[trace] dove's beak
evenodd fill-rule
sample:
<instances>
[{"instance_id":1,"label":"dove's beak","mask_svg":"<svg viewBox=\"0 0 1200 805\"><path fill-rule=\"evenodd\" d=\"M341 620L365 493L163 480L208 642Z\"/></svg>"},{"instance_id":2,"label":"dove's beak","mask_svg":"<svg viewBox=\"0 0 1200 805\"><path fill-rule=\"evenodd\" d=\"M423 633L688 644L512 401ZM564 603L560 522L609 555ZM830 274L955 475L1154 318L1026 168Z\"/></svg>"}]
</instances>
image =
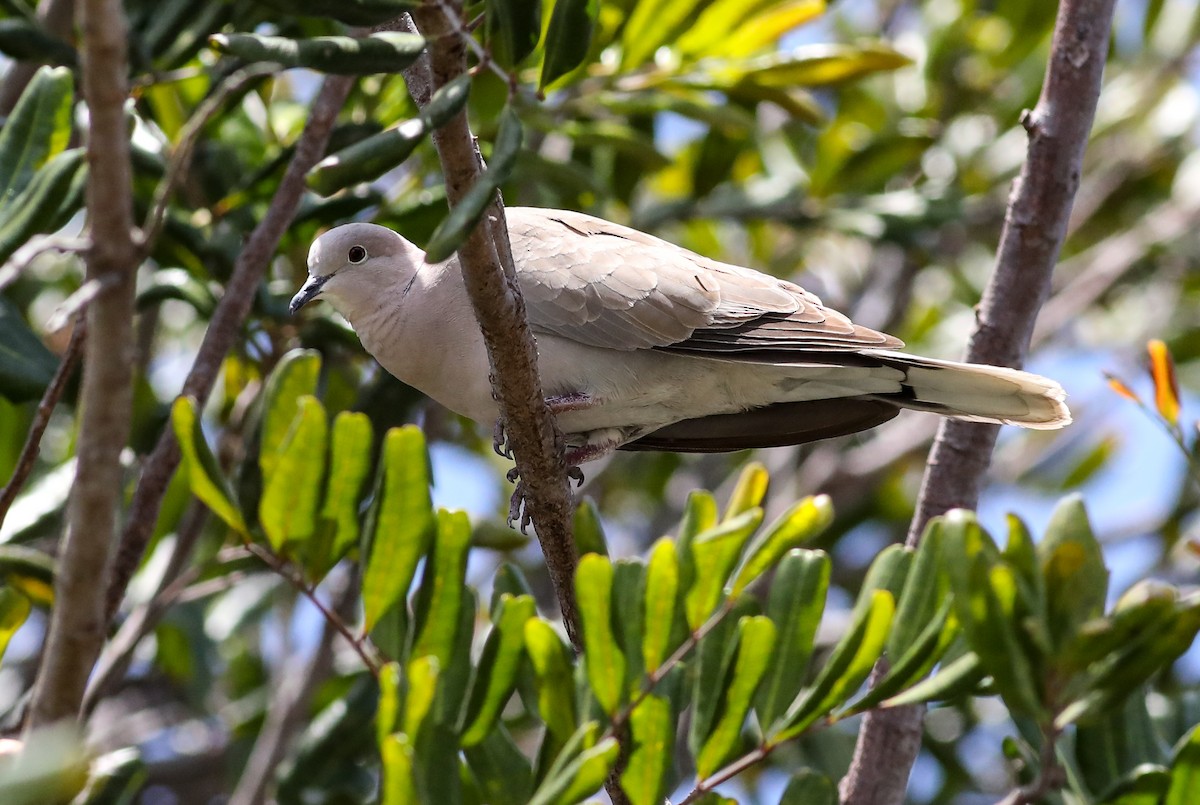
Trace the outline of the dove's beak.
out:
<instances>
[{"instance_id":1,"label":"dove's beak","mask_svg":"<svg viewBox=\"0 0 1200 805\"><path fill-rule=\"evenodd\" d=\"M329 280L332 275L325 275L323 276L310 276L298 292L295 294L290 303L289 308L291 314L295 315L300 308L319 295L324 284Z\"/></svg>"}]
</instances>

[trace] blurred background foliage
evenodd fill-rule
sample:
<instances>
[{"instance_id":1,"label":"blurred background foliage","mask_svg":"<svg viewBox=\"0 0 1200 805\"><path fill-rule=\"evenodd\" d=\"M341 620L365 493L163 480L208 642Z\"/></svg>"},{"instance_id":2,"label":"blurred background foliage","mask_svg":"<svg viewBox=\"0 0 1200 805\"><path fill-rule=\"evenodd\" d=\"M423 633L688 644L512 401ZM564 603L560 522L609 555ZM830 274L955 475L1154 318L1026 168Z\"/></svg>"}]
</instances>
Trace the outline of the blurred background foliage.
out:
<instances>
[{"instance_id":1,"label":"blurred background foliage","mask_svg":"<svg viewBox=\"0 0 1200 805\"><path fill-rule=\"evenodd\" d=\"M1042 0L841 0L600 0L541 4L512 1L469 4L466 15L496 60L472 77L467 109L487 157L504 107L516 109L526 136L503 192L506 203L579 209L636 226L713 257L794 278L864 325L893 332L919 353L958 358L973 324L972 311L990 271L1012 179L1025 153L1021 113L1037 101L1056 8ZM1082 492L1111 571L1110 603L1142 578L1195 584L1198 485L1170 434L1105 384L1103 370L1116 371L1133 393L1152 400L1142 344L1161 338L1176 358L1182 404L1177 439L1195 454L1200 352L1198 81L1199 10L1188 0L1122 3L1066 249L1037 332L1031 368L1064 381L1077 422L1063 433L1003 433L978 517L994 533L1005 532L1003 512L1016 511L1042 534L1055 500L1068 490ZM316 740L311 730L339 727L331 708L361 701L361 664L345 644L319 637L323 618L278 570L234 550L225 521L204 515L181 472L168 492L148 559L129 589L122 618L134 640L105 652L120 661L88 724L100 752L140 747L140 761L112 773L140 775L143 802L208 802L231 789L262 733L270 701L298 666L316 670L281 776L330 774L327 801L360 801L371 782L357 762L374 744ZM244 238L268 207L320 78L306 69L262 74L221 98L218 87L245 63L208 46L212 34L242 32L308 38L384 21L395 12L386 2L129 0L135 204L142 219L200 104L218 96L218 110L200 126L193 163L166 209L163 229L140 273L136 410L128 457L131 490L139 460L169 424L171 405ZM381 372L327 307L292 320L286 303L304 277L307 246L322 229L349 220L373 219L424 245L446 213L439 166L429 138L413 136L409 155L380 160L346 187L314 170L306 193L200 426L242 503L262 493L255 471L265 379L293 346L321 353L320 395L328 412L361 411L372 422L376 455L387 427L417 422L429 439L434 503L468 510L474 532L465 578L486 601L501 560L522 569L547 614L552 601L535 546L503 525L506 465L491 453L490 437ZM41 392L69 339L68 314L80 302L80 261L60 250L81 232L79 141L72 38L45 31L27 0L0 1L0 41L9 83L26 63L59 65L34 79L25 116L5 92L0 142L34 143L34 150L0 167L0 288L0 479L12 474ZM907 530L934 418L906 413L872 432L806 447L759 452L773 479L769 517L807 494L830 494L836 518L815 544L833 556L830 598L817 644L828 647L844 632L870 560ZM0 671L0 710L14 727L37 664L54 551L70 486L75 433L73 385L46 432L33 474L0 524L0 571L33 610L4 617L9 644ZM748 455L630 454L590 473L585 492L594 500L614 556L641 554L663 533L675 533L689 490L708 487L724 501ZM914 802L987 802L1009 787L1022 750L1002 739L1020 732L996 697L975 697L932 711L909 795ZM1096 750L1124 770L1169 746L1200 718L1196 649L1155 678L1136 708L1139 740ZM400 75L375 74L357 81L328 148L347 163L398 139L366 140L418 116ZM836 780L845 771L854 737L852 721L802 741L729 789L743 801L776 801L789 769L803 762ZM357 570L343 561L316 591L353 612ZM165 588L176 597L164 612L149 606Z\"/></svg>"}]
</instances>

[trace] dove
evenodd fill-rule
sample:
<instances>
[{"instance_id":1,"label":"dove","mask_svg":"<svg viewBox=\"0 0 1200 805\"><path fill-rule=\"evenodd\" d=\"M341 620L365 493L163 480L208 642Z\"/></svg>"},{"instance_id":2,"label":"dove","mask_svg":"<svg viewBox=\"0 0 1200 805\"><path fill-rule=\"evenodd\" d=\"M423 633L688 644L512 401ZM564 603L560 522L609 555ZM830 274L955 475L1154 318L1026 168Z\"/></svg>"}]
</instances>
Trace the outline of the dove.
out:
<instances>
[{"instance_id":1,"label":"dove","mask_svg":"<svg viewBox=\"0 0 1200 805\"><path fill-rule=\"evenodd\" d=\"M804 443L873 428L908 408L970 421L1055 430L1071 422L1062 387L1053 380L1015 369L926 358L900 352L901 340L856 324L795 283L744 267L719 262L631 228L578 212L520 207L506 209L516 275L537 347L539 373L548 405L566 441L568 466L574 467L619 449L718 452ZM485 346L455 257L430 265L421 249L387 227L355 222L328 231L313 241L308 258L308 279L290 302L292 314L317 297L326 300L352 325L364 347L386 371L455 412L483 424L498 422Z\"/></svg>"}]
</instances>

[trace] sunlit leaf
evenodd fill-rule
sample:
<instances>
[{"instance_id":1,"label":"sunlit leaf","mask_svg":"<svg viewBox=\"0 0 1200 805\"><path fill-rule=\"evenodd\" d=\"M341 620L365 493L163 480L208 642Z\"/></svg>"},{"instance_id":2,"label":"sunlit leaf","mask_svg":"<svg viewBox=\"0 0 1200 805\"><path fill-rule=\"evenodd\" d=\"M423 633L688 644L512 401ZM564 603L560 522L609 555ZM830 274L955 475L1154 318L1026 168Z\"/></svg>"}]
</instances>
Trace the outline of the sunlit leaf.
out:
<instances>
[{"instance_id":1,"label":"sunlit leaf","mask_svg":"<svg viewBox=\"0 0 1200 805\"><path fill-rule=\"evenodd\" d=\"M750 536L762 523L763 510L756 507L740 514L697 536L690 544L691 557L695 575L692 583L685 596L685 609L688 626L693 631L697 630L718 606L727 579Z\"/></svg>"},{"instance_id":2,"label":"sunlit leaf","mask_svg":"<svg viewBox=\"0 0 1200 805\"><path fill-rule=\"evenodd\" d=\"M668 654L672 630L676 616L679 574L675 542L667 537L656 542L651 551L646 572L644 603L644 622L642 648L644 668L648 674L656 671Z\"/></svg>"},{"instance_id":3,"label":"sunlit leaf","mask_svg":"<svg viewBox=\"0 0 1200 805\"><path fill-rule=\"evenodd\" d=\"M460 743L464 747L480 743L493 728L504 704L515 687L518 666L523 654L526 622L537 615L533 597L523 596L517 598L506 597L501 600L499 617L487 638L477 666L476 674L468 701Z\"/></svg>"},{"instance_id":4,"label":"sunlit leaf","mask_svg":"<svg viewBox=\"0 0 1200 805\"><path fill-rule=\"evenodd\" d=\"M769 485L769 475L765 466L759 462L751 462L744 467L740 473L722 519L728 521L733 519L745 512L762 505Z\"/></svg>"},{"instance_id":5,"label":"sunlit leaf","mask_svg":"<svg viewBox=\"0 0 1200 805\"><path fill-rule=\"evenodd\" d=\"M280 452L299 410L301 397L316 395L321 365L321 356L316 350L291 350L280 359L269 377L263 396L263 408L259 463L264 478L270 478L280 458Z\"/></svg>"},{"instance_id":6,"label":"sunlit leaf","mask_svg":"<svg viewBox=\"0 0 1200 805\"><path fill-rule=\"evenodd\" d=\"M4 210L29 183L37 170L66 147L71 133L71 113L73 102L73 80L71 71L64 67L53 68L42 67L35 73L0 130L0 211Z\"/></svg>"},{"instance_id":7,"label":"sunlit leaf","mask_svg":"<svg viewBox=\"0 0 1200 805\"><path fill-rule=\"evenodd\" d=\"M321 486L325 469L327 422L324 407L312 396L300 397L297 412L287 436L277 449L272 472L264 477L265 487L259 506L259 519L270 544L277 553L283 552L288 541L304 541L314 533Z\"/></svg>"},{"instance_id":8,"label":"sunlit leaf","mask_svg":"<svg viewBox=\"0 0 1200 805\"><path fill-rule=\"evenodd\" d=\"M220 471L215 458L208 447L202 431L194 398L180 396L173 405L171 418L175 435L180 447L184 470L187 474L192 491L209 509L230 527L247 537L249 533L241 512L233 503L233 495L227 480Z\"/></svg>"},{"instance_id":9,"label":"sunlit leaf","mask_svg":"<svg viewBox=\"0 0 1200 805\"><path fill-rule=\"evenodd\" d=\"M737 654L728 679L722 687L722 702L718 719L696 759L697 773L702 779L710 776L737 746L752 699L774 656L776 629L770 618L760 616L751 618L743 618L738 624L738 641ZM709 695L714 695L716 691L709 691Z\"/></svg>"},{"instance_id":10,"label":"sunlit leaf","mask_svg":"<svg viewBox=\"0 0 1200 805\"><path fill-rule=\"evenodd\" d=\"M1173 359L1164 341L1156 339L1148 342L1147 347L1150 358L1151 370L1155 391L1155 405L1160 415L1171 425L1178 425L1180 410L1180 397Z\"/></svg>"},{"instance_id":11,"label":"sunlit leaf","mask_svg":"<svg viewBox=\"0 0 1200 805\"><path fill-rule=\"evenodd\" d=\"M2 586L0 590L0 659L1 661L11 638L26 620L31 609L31 599L9 586Z\"/></svg>"},{"instance_id":12,"label":"sunlit leaf","mask_svg":"<svg viewBox=\"0 0 1200 805\"><path fill-rule=\"evenodd\" d=\"M760 689L757 705L761 723L770 724L785 711L802 687L814 646L814 642L824 609L831 572L831 561L823 551L796 549L787 554L780 563L771 587L766 613L778 629L777 661L772 664Z\"/></svg>"},{"instance_id":13,"label":"sunlit leaf","mask_svg":"<svg viewBox=\"0 0 1200 805\"><path fill-rule=\"evenodd\" d=\"M626 662L612 629L612 601L613 567L607 558L594 554L587 554L581 559L576 572L576 593L580 614L585 666L593 694L603 710L611 716L616 713L623 699Z\"/></svg>"},{"instance_id":14,"label":"sunlit leaf","mask_svg":"<svg viewBox=\"0 0 1200 805\"><path fill-rule=\"evenodd\" d=\"M417 595L417 635L411 652L414 657L429 655L437 658L444 673L451 672L451 661L460 626L460 617L465 581L466 561L470 538L470 525L466 513L459 511L452 512L442 509L437 513L434 543L427 559Z\"/></svg>"},{"instance_id":15,"label":"sunlit leaf","mask_svg":"<svg viewBox=\"0 0 1200 805\"><path fill-rule=\"evenodd\" d=\"M729 590L729 595L737 595L751 582L768 569L775 566L781 557L790 550L816 537L827 528L833 519L832 505L828 496L823 495L803 499L788 509L770 526L756 536L746 551L746 555L733 578Z\"/></svg>"},{"instance_id":16,"label":"sunlit leaf","mask_svg":"<svg viewBox=\"0 0 1200 805\"><path fill-rule=\"evenodd\" d=\"M633 805L660 805L666 793L667 777L672 762L675 736L675 722L670 701L667 697L651 694L641 700L631 713L629 721L632 745L625 768L621 775L621 786Z\"/></svg>"},{"instance_id":17,"label":"sunlit leaf","mask_svg":"<svg viewBox=\"0 0 1200 805\"><path fill-rule=\"evenodd\" d=\"M527 621L524 626L525 647L537 677L537 704L539 713L549 732L561 742L565 742L577 729L574 680L569 649L550 625L541 619L534 618Z\"/></svg>"}]
</instances>

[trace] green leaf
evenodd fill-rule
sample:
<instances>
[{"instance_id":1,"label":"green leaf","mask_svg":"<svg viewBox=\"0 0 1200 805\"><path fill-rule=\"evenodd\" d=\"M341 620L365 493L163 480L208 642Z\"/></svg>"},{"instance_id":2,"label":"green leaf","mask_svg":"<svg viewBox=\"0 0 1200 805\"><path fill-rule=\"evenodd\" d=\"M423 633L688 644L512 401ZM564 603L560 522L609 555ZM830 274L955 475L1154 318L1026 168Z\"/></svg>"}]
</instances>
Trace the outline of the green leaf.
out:
<instances>
[{"instance_id":1,"label":"green leaf","mask_svg":"<svg viewBox=\"0 0 1200 805\"><path fill-rule=\"evenodd\" d=\"M888 638L887 651L893 662L906 653L924 631L946 598L949 582L941 571L942 539L942 521L935 519L930 521L912 558L902 589L898 591L896 618Z\"/></svg>"},{"instance_id":2,"label":"green leaf","mask_svg":"<svg viewBox=\"0 0 1200 805\"><path fill-rule=\"evenodd\" d=\"M383 805L406 805L419 802L414 769L414 752L412 738L402 733L397 733L386 737L380 747L381 753L381 771L380 800Z\"/></svg>"},{"instance_id":3,"label":"green leaf","mask_svg":"<svg viewBox=\"0 0 1200 805\"><path fill-rule=\"evenodd\" d=\"M834 786L828 777L812 769L804 768L792 776L780 800L778 805L837 805L838 800Z\"/></svg>"},{"instance_id":4,"label":"green leaf","mask_svg":"<svg viewBox=\"0 0 1200 805\"><path fill-rule=\"evenodd\" d=\"M380 690L378 707L375 715L377 744L382 747L386 738L400 728L400 720L402 712L402 697L403 687L401 666L398 662L393 661L385 664L381 669L378 677Z\"/></svg>"},{"instance_id":5,"label":"green leaf","mask_svg":"<svg viewBox=\"0 0 1200 805\"><path fill-rule=\"evenodd\" d=\"M1162 766L1151 764L1142 764L1130 770L1126 776L1105 792L1098 801L1099 805L1160 805L1168 791L1171 783L1171 776L1168 770Z\"/></svg>"},{"instance_id":6,"label":"green leaf","mask_svg":"<svg viewBox=\"0 0 1200 805\"><path fill-rule=\"evenodd\" d=\"M614 576L611 596L613 611L612 621L618 644L626 661L625 685L630 691L639 689L644 675L642 659L643 647L643 630L645 618L644 606L646 565L640 558L621 558L614 564Z\"/></svg>"},{"instance_id":7,"label":"green leaf","mask_svg":"<svg viewBox=\"0 0 1200 805\"><path fill-rule=\"evenodd\" d=\"M729 521L752 509L761 507L765 498L769 483L769 475L764 465L759 462L751 462L745 466L740 474L723 517L723 521Z\"/></svg>"},{"instance_id":8,"label":"green leaf","mask_svg":"<svg viewBox=\"0 0 1200 805\"><path fill-rule=\"evenodd\" d=\"M71 133L74 82L71 71L64 67L54 68L42 67L35 73L0 131L0 213L27 187L36 172L53 157L65 149Z\"/></svg>"},{"instance_id":9,"label":"green leaf","mask_svg":"<svg viewBox=\"0 0 1200 805\"><path fill-rule=\"evenodd\" d=\"M825 606L831 571L830 558L822 551L794 549L785 556L779 566L771 587L766 613L778 629L777 660L772 665L760 689L757 706L761 724L771 724L784 712L802 688L807 668L813 652L815 638Z\"/></svg>"},{"instance_id":10,"label":"green leaf","mask_svg":"<svg viewBox=\"0 0 1200 805\"><path fill-rule=\"evenodd\" d=\"M427 559L421 583L417 595L417 611L418 625L412 655L417 657L431 655L437 658L442 668L449 672L459 629L462 600L465 583L466 561L471 532L468 516L462 511L451 511L438 510L436 534L432 550Z\"/></svg>"},{"instance_id":11,"label":"green leaf","mask_svg":"<svg viewBox=\"0 0 1200 805\"><path fill-rule=\"evenodd\" d=\"M716 723L696 759L697 774L702 779L711 776L737 746L741 735L741 731L755 693L774 656L777 629L768 617L758 616L741 619L738 624L738 642L736 658L730 674L722 688L722 703Z\"/></svg>"},{"instance_id":12,"label":"green leaf","mask_svg":"<svg viewBox=\"0 0 1200 805\"><path fill-rule=\"evenodd\" d=\"M544 90L560 78L575 70L586 58L589 52L599 9L599 0L554 0L544 38L544 57L539 82L539 90Z\"/></svg>"},{"instance_id":13,"label":"green leaf","mask_svg":"<svg viewBox=\"0 0 1200 805\"><path fill-rule=\"evenodd\" d=\"M826 529L833 520L832 503L827 495L804 498L788 509L768 528L757 536L749 547L728 591L729 595L738 595L749 584L767 570L773 567L784 554L816 537Z\"/></svg>"},{"instance_id":14,"label":"green leaf","mask_svg":"<svg viewBox=\"0 0 1200 805\"><path fill-rule=\"evenodd\" d=\"M0 588L0 659L1 661L11 638L26 620L31 609L31 602L29 598L12 587L7 585Z\"/></svg>"},{"instance_id":15,"label":"green leaf","mask_svg":"<svg viewBox=\"0 0 1200 805\"><path fill-rule=\"evenodd\" d=\"M305 396L315 396L321 367L320 353L314 350L296 349L288 352L282 357L269 376L263 396L263 415L260 445L259 465L264 479L269 479L281 457L281 451L300 409L300 399Z\"/></svg>"},{"instance_id":16,"label":"green leaf","mask_svg":"<svg viewBox=\"0 0 1200 805\"><path fill-rule=\"evenodd\" d=\"M572 532L575 540L577 554L581 556L591 552L604 556L608 556L607 542L603 529L598 510L594 502L589 498L583 498L574 511Z\"/></svg>"},{"instance_id":17,"label":"green leaf","mask_svg":"<svg viewBox=\"0 0 1200 805\"><path fill-rule=\"evenodd\" d=\"M426 724L431 713L436 697L440 666L437 657L431 654L423 654L408 663L405 676L407 686L402 721L404 733L420 741L421 731Z\"/></svg>"},{"instance_id":18,"label":"green leaf","mask_svg":"<svg viewBox=\"0 0 1200 805\"><path fill-rule=\"evenodd\" d=\"M525 647L537 678L537 705L539 713L549 732L559 741L565 743L577 729L577 720L574 681L570 651L550 624L538 618L532 618L524 624Z\"/></svg>"},{"instance_id":19,"label":"green leaf","mask_svg":"<svg viewBox=\"0 0 1200 805\"><path fill-rule=\"evenodd\" d=\"M1200 790L1200 726L1192 728L1176 750L1171 768L1171 782L1163 805L1188 805L1193 802L1196 792Z\"/></svg>"},{"instance_id":20,"label":"green leaf","mask_svg":"<svg viewBox=\"0 0 1200 805\"><path fill-rule=\"evenodd\" d=\"M952 619L952 602L945 599L941 608L926 624L924 629L908 644L900 648L899 653L892 657L892 663L887 672L848 712L853 713L862 712L873 707L904 689L909 684L924 677L943 657L959 634L956 620Z\"/></svg>"},{"instance_id":21,"label":"green leaf","mask_svg":"<svg viewBox=\"0 0 1200 805\"><path fill-rule=\"evenodd\" d=\"M595 698L605 713L611 716L616 714L623 699L626 662L612 629L611 593L613 581L613 567L607 558L594 553L581 557L576 573L575 585L580 617L586 674Z\"/></svg>"},{"instance_id":22,"label":"green leaf","mask_svg":"<svg viewBox=\"0 0 1200 805\"><path fill-rule=\"evenodd\" d=\"M383 613L403 598L412 581L418 562L431 544L435 524L430 496L428 467L424 436L414 425L389 430L385 436L379 470L380 477L373 517L369 518L366 537L370 545L362 586L365 630L370 631Z\"/></svg>"},{"instance_id":23,"label":"green leaf","mask_svg":"<svg viewBox=\"0 0 1200 805\"><path fill-rule=\"evenodd\" d=\"M461 732L460 746L467 747L481 742L493 728L505 703L515 687L518 667L523 654L526 622L537 615L533 597L525 596L514 598L505 595L501 600L499 616L487 638L479 661L465 713L464 726Z\"/></svg>"},{"instance_id":24,"label":"green leaf","mask_svg":"<svg viewBox=\"0 0 1200 805\"><path fill-rule=\"evenodd\" d=\"M986 674L978 655L973 652L967 652L942 668L933 676L922 681L900 694L890 698L883 703L887 707L896 707L936 700L950 701L975 689Z\"/></svg>"},{"instance_id":25,"label":"green leaf","mask_svg":"<svg viewBox=\"0 0 1200 805\"><path fill-rule=\"evenodd\" d=\"M220 471L215 458L207 446L196 410L196 401L190 397L178 397L172 407L171 416L173 429L181 450L183 466L192 491L208 508L231 528L248 538L249 533L241 512L233 503L233 496L227 480Z\"/></svg>"},{"instance_id":26,"label":"green leaf","mask_svg":"<svg viewBox=\"0 0 1200 805\"><path fill-rule=\"evenodd\" d=\"M715 527L719 517L717 504L712 494L704 490L694 490L688 495L677 539L676 553L678 557L680 570L678 590L683 591L690 589L695 580L695 567L691 546L697 536Z\"/></svg>"},{"instance_id":27,"label":"green leaf","mask_svg":"<svg viewBox=\"0 0 1200 805\"><path fill-rule=\"evenodd\" d=\"M50 608L54 599L55 576L57 572L57 563L55 559L40 550L20 545L8 544L0 546L0 579L9 586L29 599L33 605Z\"/></svg>"},{"instance_id":28,"label":"green leaf","mask_svg":"<svg viewBox=\"0 0 1200 805\"><path fill-rule=\"evenodd\" d=\"M644 602L644 621L642 645L642 655L645 673L656 672L671 649L671 636L677 609L679 573L675 543L669 538L662 538L656 542L651 551L646 571Z\"/></svg>"},{"instance_id":29,"label":"green leaf","mask_svg":"<svg viewBox=\"0 0 1200 805\"><path fill-rule=\"evenodd\" d=\"M743 618L760 615L758 602L751 597L743 596L732 600L732 609L704 634L694 652L694 661L690 664L692 713L688 733L688 745L693 756L698 756L718 719L723 698L713 693L724 689L737 655L738 639L738 625Z\"/></svg>"},{"instance_id":30,"label":"green leaf","mask_svg":"<svg viewBox=\"0 0 1200 805\"><path fill-rule=\"evenodd\" d=\"M264 476L265 488L259 507L259 520L275 553L282 553L287 542L307 540L316 530L316 516L325 466L327 423L324 407L314 396L300 397L298 411L287 436L278 448L272 473Z\"/></svg>"},{"instance_id":31,"label":"green leaf","mask_svg":"<svg viewBox=\"0 0 1200 805\"><path fill-rule=\"evenodd\" d=\"M220 52L251 62L274 62L286 68L302 67L326 73L352 75L399 72L414 63L425 49L425 40L416 34L382 32L359 38L343 36L331 36L299 39L253 34L214 34L209 40L211 46Z\"/></svg>"},{"instance_id":32,"label":"green leaf","mask_svg":"<svg viewBox=\"0 0 1200 805\"><path fill-rule=\"evenodd\" d=\"M599 790L621 752L617 739L609 737L599 742L593 747L582 752L557 775L549 776L537 790L529 805L574 805Z\"/></svg>"},{"instance_id":33,"label":"green leaf","mask_svg":"<svg viewBox=\"0 0 1200 805\"><path fill-rule=\"evenodd\" d=\"M33 178L14 199L0 210L0 265L5 262L35 234L50 232L63 226L70 214L79 208L82 196L82 181L87 172L84 148L72 148L53 157L34 174Z\"/></svg>"},{"instance_id":34,"label":"green leaf","mask_svg":"<svg viewBox=\"0 0 1200 805\"><path fill-rule=\"evenodd\" d=\"M524 595L533 596L533 591L520 567L510 562L504 562L496 570L492 579L492 595L489 605L489 612L493 623L498 621L500 616L500 604L506 594L512 597L516 597Z\"/></svg>"},{"instance_id":35,"label":"green leaf","mask_svg":"<svg viewBox=\"0 0 1200 805\"><path fill-rule=\"evenodd\" d=\"M756 507L742 513L699 535L690 543L692 563L696 577L685 595L685 608L687 624L693 632L700 628L717 607L727 579L747 540L762 522L763 510Z\"/></svg>"},{"instance_id":36,"label":"green leaf","mask_svg":"<svg viewBox=\"0 0 1200 805\"><path fill-rule=\"evenodd\" d=\"M1037 545L1037 555L1045 582L1046 614L1053 646L1063 647L1074 638L1082 624L1103 614L1108 585L1108 574L1101 549L1091 529L1081 497L1072 495L1061 502L1055 509L1043 540Z\"/></svg>"},{"instance_id":37,"label":"green leaf","mask_svg":"<svg viewBox=\"0 0 1200 805\"><path fill-rule=\"evenodd\" d=\"M849 81L875 72L893 70L912 64L909 58L881 42L864 45L822 44L808 45L749 60L735 60L711 66L708 74L719 83L730 84L741 82L767 87L788 88L808 86L822 86Z\"/></svg>"},{"instance_id":38,"label":"green leaf","mask_svg":"<svg viewBox=\"0 0 1200 805\"><path fill-rule=\"evenodd\" d=\"M635 5L623 30L621 43L622 47L621 71L630 71L648 61L660 47L671 44L679 32L702 6L700 0L660 0L656 2L640 2Z\"/></svg>"},{"instance_id":39,"label":"green leaf","mask_svg":"<svg viewBox=\"0 0 1200 805\"><path fill-rule=\"evenodd\" d=\"M493 58L504 68L512 68L532 52L537 44L541 29L541 3L537 0L489 0L486 4L485 35Z\"/></svg>"},{"instance_id":40,"label":"green leaf","mask_svg":"<svg viewBox=\"0 0 1200 805\"><path fill-rule=\"evenodd\" d=\"M426 262L432 264L441 262L451 257L480 221L484 212L493 201L499 188L511 174L523 138L521 123L516 112L510 104L502 112L490 163L487 169L477 177L473 185L454 206L447 217L438 225L431 237L426 249Z\"/></svg>"},{"instance_id":41,"label":"green leaf","mask_svg":"<svg viewBox=\"0 0 1200 805\"><path fill-rule=\"evenodd\" d=\"M0 297L0 394L9 400L17 403L38 398L49 384L57 368L58 361L26 324L16 307L4 297Z\"/></svg>"},{"instance_id":42,"label":"green leaf","mask_svg":"<svg viewBox=\"0 0 1200 805\"><path fill-rule=\"evenodd\" d=\"M530 762L516 745L503 724L497 724L480 743L464 748L464 753L471 771L481 787L482 800L490 805L526 805L532 793L533 785L533 772Z\"/></svg>"},{"instance_id":43,"label":"green leaf","mask_svg":"<svg viewBox=\"0 0 1200 805\"><path fill-rule=\"evenodd\" d=\"M894 612L894 598L885 589L872 592L868 606L856 609L855 618L847 632L834 648L812 687L800 694L787 711L770 729L770 741L777 743L801 734L818 719L843 702L864 682L882 652Z\"/></svg>"},{"instance_id":44,"label":"green leaf","mask_svg":"<svg viewBox=\"0 0 1200 805\"><path fill-rule=\"evenodd\" d=\"M0 19L0 52L12 60L40 64L52 64L67 67L76 67L78 60L78 54L72 46L63 40L49 34L43 26L19 19Z\"/></svg>"},{"instance_id":45,"label":"green leaf","mask_svg":"<svg viewBox=\"0 0 1200 805\"><path fill-rule=\"evenodd\" d=\"M904 586L908 571L912 563L913 551L900 544L892 544L885 547L872 561L862 583L856 605L856 610L873 605L873 593L878 590L886 590L896 600Z\"/></svg>"},{"instance_id":46,"label":"green leaf","mask_svg":"<svg viewBox=\"0 0 1200 805\"><path fill-rule=\"evenodd\" d=\"M359 507L362 496L362 487L370 468L372 431L370 419L363 413L343 411L335 417L330 444L329 473L320 517L333 526L334 531L327 558L333 562L359 541Z\"/></svg>"},{"instance_id":47,"label":"green leaf","mask_svg":"<svg viewBox=\"0 0 1200 805\"><path fill-rule=\"evenodd\" d=\"M675 719L670 700L664 696L649 694L630 713L629 722L632 745L626 765L620 779L621 787L633 805L661 805L667 793L667 778L673 762L675 734Z\"/></svg>"}]
</instances>

